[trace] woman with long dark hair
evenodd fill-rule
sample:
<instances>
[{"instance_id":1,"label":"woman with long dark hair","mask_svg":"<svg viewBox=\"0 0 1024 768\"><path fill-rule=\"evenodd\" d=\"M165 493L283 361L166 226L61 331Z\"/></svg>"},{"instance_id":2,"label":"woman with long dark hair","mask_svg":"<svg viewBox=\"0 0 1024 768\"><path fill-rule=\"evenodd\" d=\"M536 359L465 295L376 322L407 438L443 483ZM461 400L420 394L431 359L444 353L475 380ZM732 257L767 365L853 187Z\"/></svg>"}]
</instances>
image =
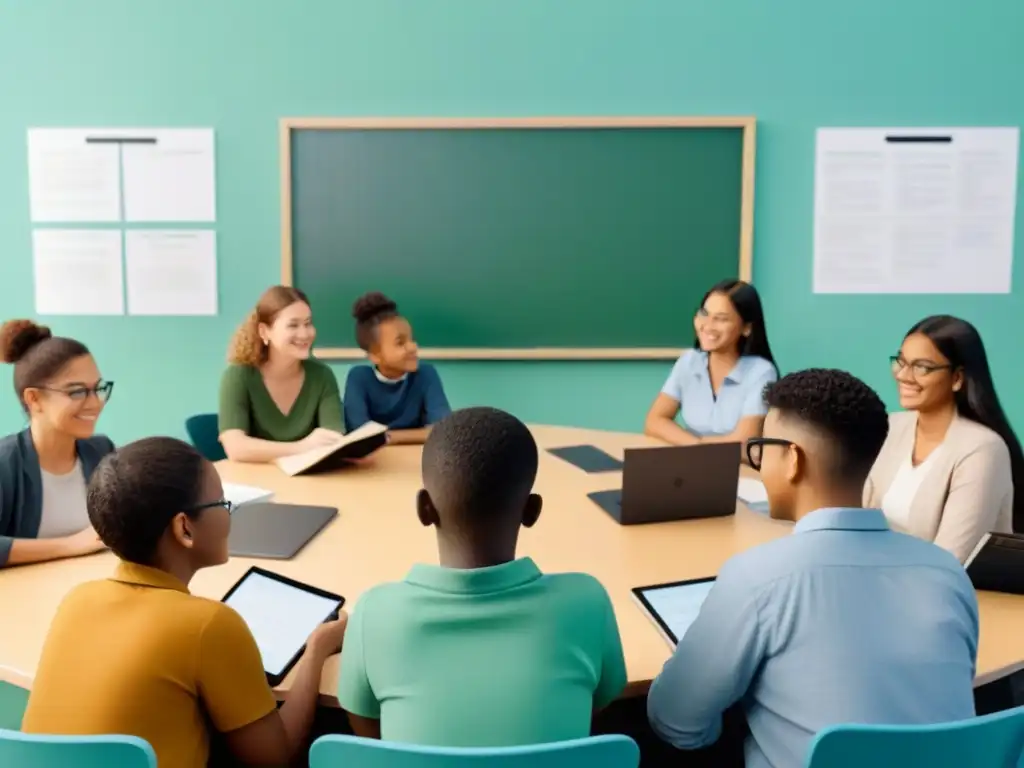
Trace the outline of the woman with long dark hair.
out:
<instances>
[{"instance_id":1,"label":"woman with long dark hair","mask_svg":"<svg viewBox=\"0 0 1024 768\"><path fill-rule=\"evenodd\" d=\"M882 509L893 527L934 542L965 561L986 532L1009 532L1024 525L1024 500L1013 493L1024 478L1024 457L1019 440L1009 424L997 396L982 339L973 325L956 317L941 315L926 318L912 327L891 362L903 412L891 414L889 435L870 475L865 490L865 505Z\"/></svg>"},{"instance_id":2,"label":"woman with long dark hair","mask_svg":"<svg viewBox=\"0 0 1024 768\"><path fill-rule=\"evenodd\" d=\"M766 409L763 398L764 387L778 378L778 372L768 341L760 298L754 286L739 280L725 280L715 285L706 293L694 319L696 335L693 347L680 357L648 413L645 423L645 433L673 444L686 445L704 442L741 442L760 434ZM681 415L682 425L676 420Z\"/></svg>"}]
</instances>

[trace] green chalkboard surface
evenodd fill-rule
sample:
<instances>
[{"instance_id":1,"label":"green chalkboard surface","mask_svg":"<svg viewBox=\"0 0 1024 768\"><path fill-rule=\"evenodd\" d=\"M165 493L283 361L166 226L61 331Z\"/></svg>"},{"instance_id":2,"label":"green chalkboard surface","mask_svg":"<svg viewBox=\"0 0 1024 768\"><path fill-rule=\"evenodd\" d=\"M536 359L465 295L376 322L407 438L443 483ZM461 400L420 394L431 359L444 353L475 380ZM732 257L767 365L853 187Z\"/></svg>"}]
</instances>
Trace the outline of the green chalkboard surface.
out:
<instances>
[{"instance_id":1,"label":"green chalkboard surface","mask_svg":"<svg viewBox=\"0 0 1024 768\"><path fill-rule=\"evenodd\" d=\"M692 317L703 293L714 282L739 275L744 171L743 127L627 128L314 128L289 129L290 208L291 282L310 296L323 357L355 346L350 309L355 298L371 289L390 295L412 323L421 348L443 348L448 356L490 350L501 356L543 348L552 357L560 350L596 350L677 349L692 342Z\"/></svg>"}]
</instances>

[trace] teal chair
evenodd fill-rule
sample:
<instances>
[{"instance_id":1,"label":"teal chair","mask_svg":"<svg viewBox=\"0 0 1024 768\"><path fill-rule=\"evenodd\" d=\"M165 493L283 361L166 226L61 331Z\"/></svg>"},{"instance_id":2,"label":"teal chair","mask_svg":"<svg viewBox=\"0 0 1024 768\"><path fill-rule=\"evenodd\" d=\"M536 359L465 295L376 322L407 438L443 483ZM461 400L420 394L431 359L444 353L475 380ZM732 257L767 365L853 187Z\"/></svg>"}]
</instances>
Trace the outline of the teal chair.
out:
<instances>
[{"instance_id":1,"label":"teal chair","mask_svg":"<svg viewBox=\"0 0 1024 768\"><path fill-rule=\"evenodd\" d=\"M602 736L564 742L521 747L495 748L449 748L421 747L329 734L316 740L310 749L309 768L637 768L640 758L639 749L633 740L624 736Z\"/></svg>"},{"instance_id":2,"label":"teal chair","mask_svg":"<svg viewBox=\"0 0 1024 768\"><path fill-rule=\"evenodd\" d=\"M27 706L29 692L21 687L5 682L0 681L0 730L6 729L15 730L20 730L23 714Z\"/></svg>"},{"instance_id":3,"label":"teal chair","mask_svg":"<svg viewBox=\"0 0 1024 768\"><path fill-rule=\"evenodd\" d=\"M157 768L157 761L153 749L146 741L132 736L61 736L24 734L16 731L0 730L0 766L15 768Z\"/></svg>"},{"instance_id":4,"label":"teal chair","mask_svg":"<svg viewBox=\"0 0 1024 768\"><path fill-rule=\"evenodd\" d=\"M196 415L188 418L185 423L186 431L194 447L209 461L214 462L226 459L226 455L219 440L218 415L211 413Z\"/></svg>"},{"instance_id":5,"label":"teal chair","mask_svg":"<svg viewBox=\"0 0 1024 768\"><path fill-rule=\"evenodd\" d=\"M914 766L930 768L1024 768L1024 706L969 720L934 725L909 726L838 725L821 730L812 741L806 768L907 768Z\"/></svg>"}]
</instances>

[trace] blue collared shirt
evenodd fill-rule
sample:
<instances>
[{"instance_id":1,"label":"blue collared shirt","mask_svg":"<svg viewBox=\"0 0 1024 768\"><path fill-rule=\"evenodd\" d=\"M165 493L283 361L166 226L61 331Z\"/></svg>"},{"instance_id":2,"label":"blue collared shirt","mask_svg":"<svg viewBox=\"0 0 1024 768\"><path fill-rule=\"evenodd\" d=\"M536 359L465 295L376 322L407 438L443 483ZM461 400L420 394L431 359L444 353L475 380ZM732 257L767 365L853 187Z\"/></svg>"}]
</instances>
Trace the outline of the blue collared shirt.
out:
<instances>
[{"instance_id":1,"label":"blue collared shirt","mask_svg":"<svg viewBox=\"0 0 1024 768\"><path fill-rule=\"evenodd\" d=\"M743 356L725 379L716 397L712 390L708 367L708 353L692 349L685 352L675 364L662 390L663 394L680 403L682 420L689 430L698 435L724 435L733 431L740 419L750 416L764 416L767 412L763 395L766 386L777 379L776 368L768 361L758 356Z\"/></svg>"},{"instance_id":2,"label":"blue collared shirt","mask_svg":"<svg viewBox=\"0 0 1024 768\"><path fill-rule=\"evenodd\" d=\"M759 546L732 558L722 569L697 618L650 689L647 712L654 732L679 749L698 749L718 740L724 711L742 699L750 730L744 753L747 768L789 768L803 765L814 733L832 724L930 724L974 717L973 683L979 630L976 594L960 563L951 554L929 542L889 530L881 510L821 509L800 520L791 536Z\"/></svg>"}]
</instances>

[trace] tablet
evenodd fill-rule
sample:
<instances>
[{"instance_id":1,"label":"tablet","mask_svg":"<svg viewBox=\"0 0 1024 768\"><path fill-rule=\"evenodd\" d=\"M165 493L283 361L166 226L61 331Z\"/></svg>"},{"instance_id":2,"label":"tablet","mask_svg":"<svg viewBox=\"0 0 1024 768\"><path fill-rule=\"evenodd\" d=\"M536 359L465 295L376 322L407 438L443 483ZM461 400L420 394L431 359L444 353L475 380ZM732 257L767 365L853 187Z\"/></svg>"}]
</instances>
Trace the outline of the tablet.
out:
<instances>
[{"instance_id":1,"label":"tablet","mask_svg":"<svg viewBox=\"0 0 1024 768\"><path fill-rule=\"evenodd\" d=\"M222 601L240 614L247 624L258 646L268 680L272 686L278 685L302 655L307 639L316 627L327 620L335 617L345 602L343 597L293 580L258 567L253 567L227 592Z\"/></svg>"},{"instance_id":2,"label":"tablet","mask_svg":"<svg viewBox=\"0 0 1024 768\"><path fill-rule=\"evenodd\" d=\"M644 587L632 588L633 595L643 610L655 624L668 642L674 647L696 619L701 607L715 582L715 577L704 578Z\"/></svg>"}]
</instances>

